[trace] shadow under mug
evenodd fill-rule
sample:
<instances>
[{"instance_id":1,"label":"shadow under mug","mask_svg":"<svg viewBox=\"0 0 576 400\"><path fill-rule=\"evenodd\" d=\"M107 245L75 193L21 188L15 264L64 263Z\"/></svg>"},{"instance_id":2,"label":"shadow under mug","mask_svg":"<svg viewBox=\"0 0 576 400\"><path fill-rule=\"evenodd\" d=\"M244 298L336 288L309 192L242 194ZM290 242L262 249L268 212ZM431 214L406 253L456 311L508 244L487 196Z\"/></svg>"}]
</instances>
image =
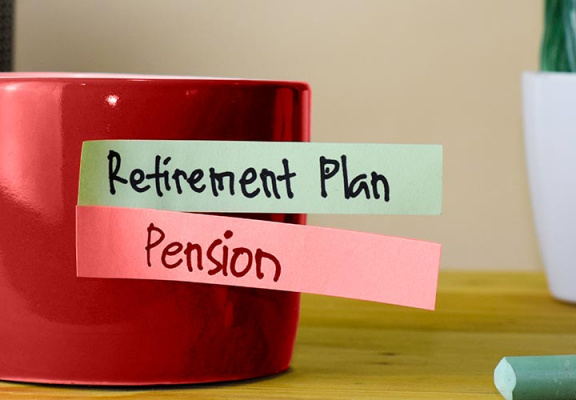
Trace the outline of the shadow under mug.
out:
<instances>
[{"instance_id":1,"label":"shadow under mug","mask_svg":"<svg viewBox=\"0 0 576 400\"><path fill-rule=\"evenodd\" d=\"M287 368L291 358L298 322L300 297L298 293L225 286L174 282L77 278L75 270L75 208L77 201L80 155L83 141L100 139L298 141L309 141L310 90L307 84L292 82L110 75L8 73L0 76L0 379L65 384L138 385L194 383L252 378L281 372ZM304 215L254 214L246 217L290 223L304 223Z\"/></svg>"}]
</instances>

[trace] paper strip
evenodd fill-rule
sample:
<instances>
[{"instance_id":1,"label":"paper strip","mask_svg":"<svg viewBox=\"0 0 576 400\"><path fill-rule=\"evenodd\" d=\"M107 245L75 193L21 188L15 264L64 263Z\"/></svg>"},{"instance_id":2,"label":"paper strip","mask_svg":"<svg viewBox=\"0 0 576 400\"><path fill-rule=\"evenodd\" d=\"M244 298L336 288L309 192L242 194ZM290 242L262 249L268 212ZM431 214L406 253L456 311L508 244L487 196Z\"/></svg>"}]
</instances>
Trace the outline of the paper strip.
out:
<instances>
[{"instance_id":1,"label":"paper strip","mask_svg":"<svg viewBox=\"0 0 576 400\"><path fill-rule=\"evenodd\" d=\"M276 142L187 141L93 141L84 143L80 175L79 204L107 206L149 208L179 211L277 213L399 214L440 214L442 191L442 145L360 144Z\"/></svg>"},{"instance_id":2,"label":"paper strip","mask_svg":"<svg viewBox=\"0 0 576 400\"><path fill-rule=\"evenodd\" d=\"M434 309L441 248L440 244L409 239L335 229L216 216L144 209L78 206L77 211L77 272L79 277L169 280L240 286L311 293L367 300L428 309Z\"/></svg>"}]
</instances>

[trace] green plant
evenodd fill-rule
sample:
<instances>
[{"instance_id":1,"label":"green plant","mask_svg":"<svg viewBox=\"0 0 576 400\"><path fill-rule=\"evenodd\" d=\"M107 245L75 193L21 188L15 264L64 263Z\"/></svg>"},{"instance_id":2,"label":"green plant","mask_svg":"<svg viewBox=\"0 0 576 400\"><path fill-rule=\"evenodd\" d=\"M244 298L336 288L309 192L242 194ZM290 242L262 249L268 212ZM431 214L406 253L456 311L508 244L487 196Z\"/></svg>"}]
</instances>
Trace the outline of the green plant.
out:
<instances>
[{"instance_id":1,"label":"green plant","mask_svg":"<svg viewBox=\"0 0 576 400\"><path fill-rule=\"evenodd\" d=\"M541 48L540 69L544 71L567 72L576 72L576 0L545 0L545 10L544 33Z\"/></svg>"}]
</instances>

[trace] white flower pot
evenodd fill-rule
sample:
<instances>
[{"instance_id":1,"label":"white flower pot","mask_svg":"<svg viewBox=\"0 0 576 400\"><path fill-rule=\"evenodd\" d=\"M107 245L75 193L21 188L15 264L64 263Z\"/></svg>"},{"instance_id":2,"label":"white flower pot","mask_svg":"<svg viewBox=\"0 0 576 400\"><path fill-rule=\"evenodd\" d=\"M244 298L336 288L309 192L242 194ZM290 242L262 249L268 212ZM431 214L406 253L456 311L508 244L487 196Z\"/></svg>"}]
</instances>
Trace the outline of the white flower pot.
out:
<instances>
[{"instance_id":1,"label":"white flower pot","mask_svg":"<svg viewBox=\"0 0 576 400\"><path fill-rule=\"evenodd\" d=\"M525 148L532 203L541 254L545 267L550 291L555 298L569 302L576 302L576 73L546 73L528 72L523 75L523 105Z\"/></svg>"}]
</instances>

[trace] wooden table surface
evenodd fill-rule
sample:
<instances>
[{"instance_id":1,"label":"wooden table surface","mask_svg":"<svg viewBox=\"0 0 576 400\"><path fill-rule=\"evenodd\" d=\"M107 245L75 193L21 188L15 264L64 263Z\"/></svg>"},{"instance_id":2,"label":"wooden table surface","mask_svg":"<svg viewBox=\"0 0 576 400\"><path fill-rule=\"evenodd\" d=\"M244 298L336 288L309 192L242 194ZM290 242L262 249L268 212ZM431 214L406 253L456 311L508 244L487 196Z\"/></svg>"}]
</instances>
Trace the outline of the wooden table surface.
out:
<instances>
[{"instance_id":1,"label":"wooden table surface","mask_svg":"<svg viewBox=\"0 0 576 400\"><path fill-rule=\"evenodd\" d=\"M437 310L432 312L353 300L307 295L303 296L301 322L291 369L286 373L269 378L225 384L160 387L140 389L96 388L23 384L0 382L0 399L81 399L85 398L112 399L280 399L475 399L502 399L493 385L493 369L502 357L507 355L576 354L576 307L551 300L542 273L500 273L442 272L440 278Z\"/></svg>"}]
</instances>

